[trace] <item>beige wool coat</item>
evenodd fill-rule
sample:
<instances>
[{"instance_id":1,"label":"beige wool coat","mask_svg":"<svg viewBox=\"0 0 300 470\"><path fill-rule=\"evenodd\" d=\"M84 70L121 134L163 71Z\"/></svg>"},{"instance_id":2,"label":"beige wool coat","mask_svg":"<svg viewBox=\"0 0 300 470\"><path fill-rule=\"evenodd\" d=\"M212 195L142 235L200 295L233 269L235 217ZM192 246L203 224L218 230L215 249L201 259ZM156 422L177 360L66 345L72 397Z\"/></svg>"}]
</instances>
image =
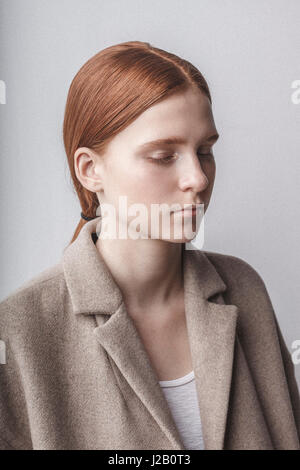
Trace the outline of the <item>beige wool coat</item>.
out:
<instances>
[{"instance_id":1,"label":"beige wool coat","mask_svg":"<svg viewBox=\"0 0 300 470\"><path fill-rule=\"evenodd\" d=\"M75 241L63 251L61 261L24 284L0 303L0 338L6 345L6 364L0 364L0 449L158 449L184 450L183 445L157 378L132 320L126 310L121 293L95 246L93 236L98 218L86 223ZM290 353L284 341L265 286L260 276L248 263L237 257L200 250L183 250L185 311L203 431L205 449L299 449L300 419L300 400Z\"/></svg>"}]
</instances>

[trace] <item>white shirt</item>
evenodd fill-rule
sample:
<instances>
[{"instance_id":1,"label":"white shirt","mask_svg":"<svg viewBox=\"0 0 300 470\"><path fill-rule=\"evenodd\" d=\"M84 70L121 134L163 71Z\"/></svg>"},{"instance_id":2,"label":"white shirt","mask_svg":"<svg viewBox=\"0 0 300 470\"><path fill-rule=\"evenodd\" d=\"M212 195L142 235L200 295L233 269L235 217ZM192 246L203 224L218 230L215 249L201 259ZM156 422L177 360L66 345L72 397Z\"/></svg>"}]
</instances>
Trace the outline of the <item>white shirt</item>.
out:
<instances>
[{"instance_id":1,"label":"white shirt","mask_svg":"<svg viewBox=\"0 0 300 470\"><path fill-rule=\"evenodd\" d=\"M194 371L191 371L190 373L174 380L166 381L158 381L161 387L167 401L176 425L184 445L187 450L204 450L201 421L196 388Z\"/></svg>"}]
</instances>

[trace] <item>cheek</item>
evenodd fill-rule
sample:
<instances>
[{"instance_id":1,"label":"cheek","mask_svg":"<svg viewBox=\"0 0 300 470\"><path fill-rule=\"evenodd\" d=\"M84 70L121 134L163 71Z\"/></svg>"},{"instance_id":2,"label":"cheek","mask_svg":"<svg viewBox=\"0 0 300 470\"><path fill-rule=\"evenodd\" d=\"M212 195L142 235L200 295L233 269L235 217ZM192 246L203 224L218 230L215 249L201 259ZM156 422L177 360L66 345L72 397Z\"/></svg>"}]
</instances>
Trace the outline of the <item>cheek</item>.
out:
<instances>
[{"instance_id":1,"label":"cheek","mask_svg":"<svg viewBox=\"0 0 300 470\"><path fill-rule=\"evenodd\" d=\"M152 203L160 203L167 202L168 198L176 185L176 172L171 167L165 168L156 167L156 164L150 164L148 169L141 174L140 177L136 183L136 188L139 192L141 197L145 202Z\"/></svg>"},{"instance_id":2,"label":"cheek","mask_svg":"<svg viewBox=\"0 0 300 470\"><path fill-rule=\"evenodd\" d=\"M152 203L160 203L165 200L165 195L169 193L172 187L172 175L170 170L164 169L156 168L151 164L145 165L142 169L137 166L133 171L124 170L123 174L119 174L115 186L118 192L128 196L128 203L138 202L147 204Z\"/></svg>"}]
</instances>

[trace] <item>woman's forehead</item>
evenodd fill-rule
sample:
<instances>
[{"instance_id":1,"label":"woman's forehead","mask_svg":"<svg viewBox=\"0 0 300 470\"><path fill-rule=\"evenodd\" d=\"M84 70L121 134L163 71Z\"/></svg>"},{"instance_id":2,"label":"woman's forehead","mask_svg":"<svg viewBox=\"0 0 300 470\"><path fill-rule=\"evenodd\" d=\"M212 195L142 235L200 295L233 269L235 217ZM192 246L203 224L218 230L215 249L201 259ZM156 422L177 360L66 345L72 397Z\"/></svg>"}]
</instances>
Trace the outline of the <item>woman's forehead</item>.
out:
<instances>
[{"instance_id":1,"label":"woman's forehead","mask_svg":"<svg viewBox=\"0 0 300 470\"><path fill-rule=\"evenodd\" d=\"M153 146L152 142L161 141L161 145L169 141L170 143L185 143L191 140L206 139L215 137L215 141L218 136L210 103L207 97L203 100L199 92L200 98L192 94L186 101L185 97L177 96L171 96L149 108L144 112L134 121L112 139L111 144L111 149L116 149L121 145L125 145L136 151L142 151Z\"/></svg>"}]
</instances>

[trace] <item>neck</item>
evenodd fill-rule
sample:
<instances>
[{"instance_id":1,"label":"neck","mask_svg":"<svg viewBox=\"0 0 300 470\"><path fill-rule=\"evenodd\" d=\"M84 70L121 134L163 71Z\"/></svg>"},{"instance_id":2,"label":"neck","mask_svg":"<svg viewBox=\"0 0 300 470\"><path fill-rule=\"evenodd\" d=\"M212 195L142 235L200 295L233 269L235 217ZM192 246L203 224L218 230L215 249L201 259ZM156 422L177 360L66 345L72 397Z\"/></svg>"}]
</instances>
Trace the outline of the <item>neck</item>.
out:
<instances>
[{"instance_id":1,"label":"neck","mask_svg":"<svg viewBox=\"0 0 300 470\"><path fill-rule=\"evenodd\" d=\"M133 311L157 311L167 305L179 298L183 290L182 261L182 256L184 247L182 243L173 243L155 239L134 240L104 239L98 238L96 246L100 254L110 271L114 279L120 288L126 305Z\"/></svg>"}]
</instances>

